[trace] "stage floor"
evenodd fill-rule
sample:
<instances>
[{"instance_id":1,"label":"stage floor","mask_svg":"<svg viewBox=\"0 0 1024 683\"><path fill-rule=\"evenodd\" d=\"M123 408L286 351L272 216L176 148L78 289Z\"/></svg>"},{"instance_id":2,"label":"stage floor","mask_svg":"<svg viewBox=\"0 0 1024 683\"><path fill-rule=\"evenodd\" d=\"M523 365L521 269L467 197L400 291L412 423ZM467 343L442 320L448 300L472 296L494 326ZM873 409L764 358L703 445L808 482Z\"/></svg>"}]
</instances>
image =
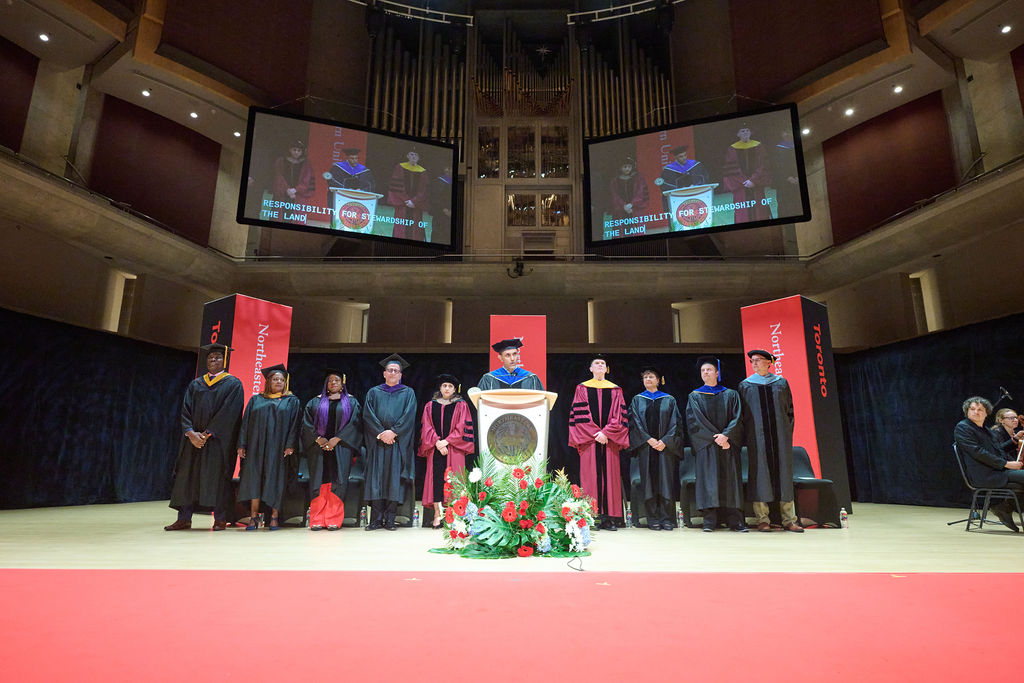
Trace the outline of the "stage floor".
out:
<instances>
[{"instance_id":1,"label":"stage floor","mask_svg":"<svg viewBox=\"0 0 1024 683\"><path fill-rule=\"evenodd\" d=\"M217 569L455 572L571 572L565 559L536 558L483 561L427 552L442 545L441 533L426 529L366 532L360 528L314 532L296 527L248 532L235 527L216 533L209 530L210 516L196 515L192 531L167 533L161 528L175 519L165 502L139 503L0 511L0 568ZM893 505L857 504L848 530L810 529L804 535L785 532L739 534L723 530L708 534L695 529L656 532L644 529L595 532L591 556L582 558L583 570L606 572L1010 572L1018 570L1024 538L996 524L980 532L965 533L962 524L947 526L946 522L966 517L966 510Z\"/></svg>"}]
</instances>

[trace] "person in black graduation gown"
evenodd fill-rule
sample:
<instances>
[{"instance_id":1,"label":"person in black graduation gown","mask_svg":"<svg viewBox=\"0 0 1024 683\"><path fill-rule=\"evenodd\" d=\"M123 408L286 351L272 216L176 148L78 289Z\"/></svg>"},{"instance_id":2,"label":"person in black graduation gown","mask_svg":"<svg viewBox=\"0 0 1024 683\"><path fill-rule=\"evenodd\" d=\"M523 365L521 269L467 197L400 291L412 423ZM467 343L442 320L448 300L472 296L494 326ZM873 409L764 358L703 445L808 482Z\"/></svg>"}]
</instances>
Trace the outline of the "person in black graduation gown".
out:
<instances>
[{"instance_id":1,"label":"person in black graduation gown","mask_svg":"<svg viewBox=\"0 0 1024 683\"><path fill-rule=\"evenodd\" d=\"M305 406L301 432L303 450L306 456L309 474L310 511L309 529L315 531L325 528L329 530L340 529L344 521L344 502L352 462L359 454L363 439L360 403L347 392L344 373L329 368L326 374L321 394L311 399Z\"/></svg>"},{"instance_id":2,"label":"person in black graduation gown","mask_svg":"<svg viewBox=\"0 0 1024 683\"><path fill-rule=\"evenodd\" d=\"M250 522L245 530L256 530L258 526L261 501L271 508L270 530L280 529L278 513L284 493L286 472L285 459L293 453L298 446L302 407L298 398L288 390L288 374L285 366L281 364L262 369L266 382L262 392L251 397L246 408L238 441L238 455L242 460L241 478L238 496L239 501L250 501Z\"/></svg>"},{"instance_id":3,"label":"person in black graduation gown","mask_svg":"<svg viewBox=\"0 0 1024 683\"><path fill-rule=\"evenodd\" d=\"M993 407L987 399L974 395L964 401L962 407L965 418L958 423L954 430L954 440L962 459L969 480L974 486L981 487L1003 488L1012 485L1024 489L1024 464L1008 457L1000 448L992 432L983 426ZM1001 522L1014 533L1019 530L1013 518L1013 511L1017 509L1012 500L1007 499L991 507Z\"/></svg>"},{"instance_id":4,"label":"person in black graduation gown","mask_svg":"<svg viewBox=\"0 0 1024 683\"><path fill-rule=\"evenodd\" d=\"M228 508L232 500L232 477L235 460L235 445L242 417L244 388L239 380L225 371L227 355L231 349L223 344L211 344L202 347L206 372L189 384L182 403L181 422L184 435L175 467L175 477L169 506L178 511L177 521L163 528L169 531L190 529L193 512L197 510L214 510L213 531L225 529Z\"/></svg>"},{"instance_id":5,"label":"person in black graduation gown","mask_svg":"<svg viewBox=\"0 0 1024 683\"><path fill-rule=\"evenodd\" d=\"M521 389L543 391L544 387L537 375L519 366L520 348L524 345L520 339L512 338L499 341L492 344L492 348L499 356L502 366L482 376L477 386L481 391L499 389Z\"/></svg>"},{"instance_id":6,"label":"person in black graduation gown","mask_svg":"<svg viewBox=\"0 0 1024 683\"><path fill-rule=\"evenodd\" d=\"M633 397L629 410L629 438L633 462L637 466L629 468L633 474L631 484L642 486L649 530L671 530L674 526L674 503L678 493L678 464L683 445L682 422L676 398L660 390L663 379L661 372L652 366L646 366L640 371L645 391Z\"/></svg>"},{"instance_id":7,"label":"person in black graduation gown","mask_svg":"<svg viewBox=\"0 0 1024 683\"><path fill-rule=\"evenodd\" d=\"M721 518L733 531L744 532L748 531L742 515L741 424L742 410L739 393L720 385L720 361L713 356L703 356L697 363L704 385L689 394L686 411L688 431L696 461L696 503L703 516L703 532L714 532Z\"/></svg>"},{"instance_id":8,"label":"person in black graduation gown","mask_svg":"<svg viewBox=\"0 0 1024 683\"><path fill-rule=\"evenodd\" d=\"M748 472L747 499L751 501L757 523L757 531L771 532L768 502L779 501L782 527L788 531L800 533L804 531L796 514L793 480L793 437L795 422L792 393L786 379L771 372L776 359L774 355L764 349L754 349L747 352L754 372L737 385L743 409L744 441L748 450Z\"/></svg>"},{"instance_id":9,"label":"person in black graduation gown","mask_svg":"<svg viewBox=\"0 0 1024 683\"><path fill-rule=\"evenodd\" d=\"M366 447L365 499L371 503L371 519L365 530L370 531L380 529L395 530L396 507L404 501L406 490L414 479L414 448L417 423L417 404L414 390L401 383L403 370L409 365L399 354L393 354L380 362L385 382L370 389L366 396L363 411L364 442Z\"/></svg>"}]
</instances>

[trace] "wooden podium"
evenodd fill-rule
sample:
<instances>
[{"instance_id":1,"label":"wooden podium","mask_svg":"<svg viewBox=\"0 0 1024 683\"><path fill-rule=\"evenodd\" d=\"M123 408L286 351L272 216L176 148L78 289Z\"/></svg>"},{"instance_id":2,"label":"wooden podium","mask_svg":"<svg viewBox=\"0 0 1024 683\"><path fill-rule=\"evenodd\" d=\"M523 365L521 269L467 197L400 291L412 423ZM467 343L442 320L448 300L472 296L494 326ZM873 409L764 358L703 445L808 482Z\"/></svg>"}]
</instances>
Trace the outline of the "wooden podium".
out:
<instances>
[{"instance_id":1,"label":"wooden podium","mask_svg":"<svg viewBox=\"0 0 1024 683\"><path fill-rule=\"evenodd\" d=\"M534 476L541 476L541 463L545 460L549 429L549 414L558 396L555 392L515 389L498 389L481 391L475 387L468 390L467 395L478 411L478 429L481 463L490 458L508 469L529 466Z\"/></svg>"}]
</instances>

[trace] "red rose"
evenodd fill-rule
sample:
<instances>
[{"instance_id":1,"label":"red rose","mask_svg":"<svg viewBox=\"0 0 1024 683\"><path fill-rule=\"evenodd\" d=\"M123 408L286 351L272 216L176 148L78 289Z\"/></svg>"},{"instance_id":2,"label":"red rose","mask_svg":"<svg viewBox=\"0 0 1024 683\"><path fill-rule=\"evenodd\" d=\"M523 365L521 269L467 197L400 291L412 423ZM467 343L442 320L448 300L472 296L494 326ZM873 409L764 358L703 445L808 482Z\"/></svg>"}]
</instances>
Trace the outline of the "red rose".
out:
<instances>
[{"instance_id":1,"label":"red rose","mask_svg":"<svg viewBox=\"0 0 1024 683\"><path fill-rule=\"evenodd\" d=\"M458 536L458 532L456 530L452 529L449 533L450 533L450 537L455 540Z\"/></svg>"},{"instance_id":2,"label":"red rose","mask_svg":"<svg viewBox=\"0 0 1024 683\"><path fill-rule=\"evenodd\" d=\"M528 519L520 519L519 523L522 529L528 529L533 526L533 522Z\"/></svg>"},{"instance_id":3,"label":"red rose","mask_svg":"<svg viewBox=\"0 0 1024 683\"><path fill-rule=\"evenodd\" d=\"M486 500L487 496L487 492L481 491L478 495L478 499L482 502Z\"/></svg>"},{"instance_id":4,"label":"red rose","mask_svg":"<svg viewBox=\"0 0 1024 683\"><path fill-rule=\"evenodd\" d=\"M538 522L536 526L536 528L537 532L541 534L545 533L546 529L543 523Z\"/></svg>"},{"instance_id":5,"label":"red rose","mask_svg":"<svg viewBox=\"0 0 1024 683\"><path fill-rule=\"evenodd\" d=\"M524 490L528 489L528 484L526 480L522 479L519 483L521 489Z\"/></svg>"},{"instance_id":6,"label":"red rose","mask_svg":"<svg viewBox=\"0 0 1024 683\"><path fill-rule=\"evenodd\" d=\"M525 473L523 469L519 468L515 468L513 472L513 476L518 479L522 479L525 475Z\"/></svg>"},{"instance_id":7,"label":"red rose","mask_svg":"<svg viewBox=\"0 0 1024 683\"><path fill-rule=\"evenodd\" d=\"M502 514L503 519L507 522L513 522L518 516L514 508L506 508Z\"/></svg>"},{"instance_id":8,"label":"red rose","mask_svg":"<svg viewBox=\"0 0 1024 683\"><path fill-rule=\"evenodd\" d=\"M596 515L598 514L598 507L596 499L591 499L590 503L593 514Z\"/></svg>"},{"instance_id":9,"label":"red rose","mask_svg":"<svg viewBox=\"0 0 1024 683\"><path fill-rule=\"evenodd\" d=\"M587 526L586 521L582 518L577 521L577 526L582 529L583 528Z\"/></svg>"},{"instance_id":10,"label":"red rose","mask_svg":"<svg viewBox=\"0 0 1024 683\"><path fill-rule=\"evenodd\" d=\"M453 523L454 519L454 512L452 507L448 507L445 512L445 518L447 523L449 524Z\"/></svg>"},{"instance_id":11,"label":"red rose","mask_svg":"<svg viewBox=\"0 0 1024 683\"><path fill-rule=\"evenodd\" d=\"M524 545L519 547L518 552L519 557L528 557L532 555L534 550L532 546L528 545Z\"/></svg>"},{"instance_id":12,"label":"red rose","mask_svg":"<svg viewBox=\"0 0 1024 683\"><path fill-rule=\"evenodd\" d=\"M525 500L524 500L520 502L519 508L520 514L525 514L529 506L529 502Z\"/></svg>"},{"instance_id":13,"label":"red rose","mask_svg":"<svg viewBox=\"0 0 1024 683\"><path fill-rule=\"evenodd\" d=\"M536 478L534 484L537 489L539 489L543 486L543 482L541 478Z\"/></svg>"},{"instance_id":14,"label":"red rose","mask_svg":"<svg viewBox=\"0 0 1024 683\"><path fill-rule=\"evenodd\" d=\"M537 513L536 517L538 521L544 520L546 517L546 513L542 510Z\"/></svg>"},{"instance_id":15,"label":"red rose","mask_svg":"<svg viewBox=\"0 0 1024 683\"><path fill-rule=\"evenodd\" d=\"M580 498L582 494L580 487L575 484L571 484L571 489L572 493L575 498Z\"/></svg>"},{"instance_id":16,"label":"red rose","mask_svg":"<svg viewBox=\"0 0 1024 683\"><path fill-rule=\"evenodd\" d=\"M493 480L490 476L485 480L484 485L488 487L494 486L493 485Z\"/></svg>"}]
</instances>

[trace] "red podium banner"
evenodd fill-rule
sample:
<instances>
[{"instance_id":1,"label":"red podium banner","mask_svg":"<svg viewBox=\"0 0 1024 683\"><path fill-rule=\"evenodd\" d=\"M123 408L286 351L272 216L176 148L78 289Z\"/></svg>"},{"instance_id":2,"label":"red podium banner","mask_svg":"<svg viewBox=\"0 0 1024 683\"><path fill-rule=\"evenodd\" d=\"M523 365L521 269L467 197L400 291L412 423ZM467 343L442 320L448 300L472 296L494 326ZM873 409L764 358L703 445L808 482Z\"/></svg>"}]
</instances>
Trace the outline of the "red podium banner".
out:
<instances>
[{"instance_id":1,"label":"red podium banner","mask_svg":"<svg viewBox=\"0 0 1024 683\"><path fill-rule=\"evenodd\" d=\"M546 316L540 315L490 315L490 343L513 338L519 339L524 343L520 350L520 366L537 375L546 388ZM495 369L498 365L493 359L489 369ZM489 349L489 353L493 354L493 349Z\"/></svg>"},{"instance_id":2,"label":"red podium banner","mask_svg":"<svg viewBox=\"0 0 1024 683\"><path fill-rule=\"evenodd\" d=\"M798 295L741 308L744 351L763 348L777 357L771 371L787 380L792 391L795 416L794 445L804 447L809 455L814 475L833 480L839 501L849 507L850 500L844 441L835 380L835 368L826 306Z\"/></svg>"}]
</instances>

